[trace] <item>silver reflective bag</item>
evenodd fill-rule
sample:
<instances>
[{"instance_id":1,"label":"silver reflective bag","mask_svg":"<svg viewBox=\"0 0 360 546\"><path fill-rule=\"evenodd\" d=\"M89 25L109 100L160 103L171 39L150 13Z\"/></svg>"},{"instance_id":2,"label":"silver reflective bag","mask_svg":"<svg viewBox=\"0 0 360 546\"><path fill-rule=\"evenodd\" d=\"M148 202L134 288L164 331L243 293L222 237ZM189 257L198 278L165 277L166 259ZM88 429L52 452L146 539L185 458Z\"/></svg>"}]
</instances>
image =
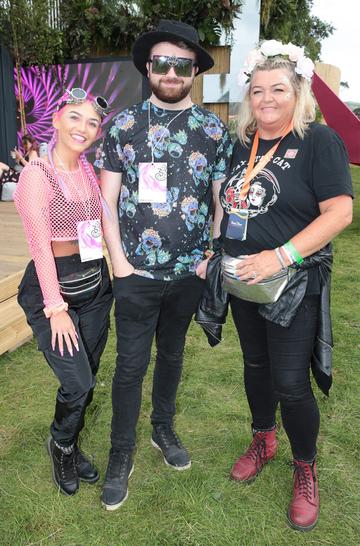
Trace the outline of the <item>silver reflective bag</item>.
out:
<instances>
[{"instance_id":1,"label":"silver reflective bag","mask_svg":"<svg viewBox=\"0 0 360 546\"><path fill-rule=\"evenodd\" d=\"M272 303L277 301L287 285L289 280L295 272L295 270L289 269L280 272L253 285L248 285L247 281L243 281L238 278L236 274L236 265L245 258L244 256L234 257L224 254L221 265L223 289L230 294L247 301L263 304Z\"/></svg>"}]
</instances>

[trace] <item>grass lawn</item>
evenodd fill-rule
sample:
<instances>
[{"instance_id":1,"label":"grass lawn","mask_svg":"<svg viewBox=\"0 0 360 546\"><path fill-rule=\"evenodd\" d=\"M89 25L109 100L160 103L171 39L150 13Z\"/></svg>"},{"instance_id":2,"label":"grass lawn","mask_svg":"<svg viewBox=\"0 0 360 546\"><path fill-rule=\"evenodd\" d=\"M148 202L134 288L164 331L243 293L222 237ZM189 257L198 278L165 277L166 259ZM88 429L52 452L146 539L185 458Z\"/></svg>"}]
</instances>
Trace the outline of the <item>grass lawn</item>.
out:
<instances>
[{"instance_id":1,"label":"grass lawn","mask_svg":"<svg viewBox=\"0 0 360 546\"><path fill-rule=\"evenodd\" d=\"M292 471L288 464L291 458L288 441L282 428L279 433L280 447L277 457L251 485L246 486L229 481L229 470L234 460L248 444L250 436L250 417L244 394L242 374L242 359L233 325L230 318L224 332L225 342L211 350L197 324L192 324L187 341L183 378L178 397L177 430L191 453L193 464L189 472L177 472L165 466L159 452L150 447L150 423L152 365L145 381L142 409L138 427L138 445L135 461L135 471L130 481L129 499L118 511L111 513L101 509L99 498L107 462L111 413L110 395L115 353L115 334L113 329L103 358L93 404L88 413L83 439L84 451L93 455L103 478L95 485L82 484L80 493L69 499L57 492L51 480L49 459L44 447L52 417L57 384L33 341L0 359L0 546L37 545L82 546L276 546L326 545L343 546L360 545L360 476L359 437L360 414L359 405L360 291L359 272L360 264L359 243L360 207L358 201L354 222L335 242L335 266L333 278L332 304L335 347L334 354L334 384L328 399L315 388L322 415L318 460L321 501L321 517L318 525L311 533L302 534L287 527L285 515L292 488ZM352 168L356 191L360 191L360 168Z\"/></svg>"}]
</instances>

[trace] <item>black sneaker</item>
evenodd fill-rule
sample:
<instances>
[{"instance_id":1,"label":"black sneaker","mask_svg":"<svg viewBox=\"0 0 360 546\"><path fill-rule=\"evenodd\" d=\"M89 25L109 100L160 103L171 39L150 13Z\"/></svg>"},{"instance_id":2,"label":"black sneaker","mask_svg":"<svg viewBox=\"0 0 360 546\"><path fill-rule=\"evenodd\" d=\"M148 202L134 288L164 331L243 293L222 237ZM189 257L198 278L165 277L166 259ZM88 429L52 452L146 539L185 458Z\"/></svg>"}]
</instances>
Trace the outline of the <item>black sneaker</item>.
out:
<instances>
[{"instance_id":1,"label":"black sneaker","mask_svg":"<svg viewBox=\"0 0 360 546\"><path fill-rule=\"evenodd\" d=\"M128 481L134 469L131 452L121 451L116 451L111 449L109 459L101 500L102 504L106 509L106 510L113 511L119 508L126 500L128 496Z\"/></svg>"},{"instance_id":2,"label":"black sneaker","mask_svg":"<svg viewBox=\"0 0 360 546\"><path fill-rule=\"evenodd\" d=\"M75 453L75 459L76 469L79 479L87 483L92 484L97 482L99 478L99 474L96 468L92 463L80 449L76 443L74 447Z\"/></svg>"},{"instance_id":3,"label":"black sneaker","mask_svg":"<svg viewBox=\"0 0 360 546\"><path fill-rule=\"evenodd\" d=\"M175 432L172 425L167 425L161 424L153 427L151 442L153 446L161 451L164 457L164 462L169 466L177 470L185 470L191 468L191 461L188 453Z\"/></svg>"},{"instance_id":4,"label":"black sneaker","mask_svg":"<svg viewBox=\"0 0 360 546\"><path fill-rule=\"evenodd\" d=\"M47 447L52 465L52 475L54 483L60 490L60 491L66 495L73 495L79 490L79 480L76 469L75 460L75 451L74 449L68 454L61 450L55 443L52 437L50 436L47 442Z\"/></svg>"}]
</instances>

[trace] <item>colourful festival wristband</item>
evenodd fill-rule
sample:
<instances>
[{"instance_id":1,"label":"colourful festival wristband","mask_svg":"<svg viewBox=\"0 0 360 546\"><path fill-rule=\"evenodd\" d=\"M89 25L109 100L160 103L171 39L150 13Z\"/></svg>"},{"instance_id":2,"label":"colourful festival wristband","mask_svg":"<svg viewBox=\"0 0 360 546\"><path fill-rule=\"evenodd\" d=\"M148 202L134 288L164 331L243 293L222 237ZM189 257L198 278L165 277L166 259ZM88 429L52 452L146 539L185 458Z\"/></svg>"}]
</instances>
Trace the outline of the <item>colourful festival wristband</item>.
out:
<instances>
[{"instance_id":1,"label":"colourful festival wristband","mask_svg":"<svg viewBox=\"0 0 360 546\"><path fill-rule=\"evenodd\" d=\"M283 254L289 262L289 265L292 265L295 260L294 259L290 252L284 247L284 245L280 247L280 252L281 250Z\"/></svg>"},{"instance_id":2,"label":"colourful festival wristband","mask_svg":"<svg viewBox=\"0 0 360 546\"><path fill-rule=\"evenodd\" d=\"M299 265L303 263L304 259L303 258L292 243L290 242L292 241L289 241L282 246L291 254L294 259Z\"/></svg>"}]
</instances>

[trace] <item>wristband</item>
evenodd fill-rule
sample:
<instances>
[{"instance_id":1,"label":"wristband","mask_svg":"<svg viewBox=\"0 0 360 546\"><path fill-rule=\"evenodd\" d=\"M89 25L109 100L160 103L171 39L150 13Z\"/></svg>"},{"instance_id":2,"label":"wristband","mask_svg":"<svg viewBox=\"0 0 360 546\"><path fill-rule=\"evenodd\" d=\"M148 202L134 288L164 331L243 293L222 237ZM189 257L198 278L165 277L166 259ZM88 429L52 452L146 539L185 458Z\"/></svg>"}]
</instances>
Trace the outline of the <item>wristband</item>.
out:
<instances>
[{"instance_id":1,"label":"wristband","mask_svg":"<svg viewBox=\"0 0 360 546\"><path fill-rule=\"evenodd\" d=\"M303 258L292 243L291 243L290 239L288 242L283 245L284 249L285 249L290 253L293 258L299 265L303 263L304 259Z\"/></svg>"},{"instance_id":2,"label":"wristband","mask_svg":"<svg viewBox=\"0 0 360 546\"><path fill-rule=\"evenodd\" d=\"M286 264L279 248L276 248L274 249L278 260L281 266L281 270L284 271L286 271L288 268Z\"/></svg>"},{"instance_id":3,"label":"wristband","mask_svg":"<svg viewBox=\"0 0 360 546\"><path fill-rule=\"evenodd\" d=\"M283 246L281 246L280 251L283 251L284 254L289 261L290 262L289 265L293 265L291 264L295 261L293 257L287 249Z\"/></svg>"},{"instance_id":4,"label":"wristband","mask_svg":"<svg viewBox=\"0 0 360 546\"><path fill-rule=\"evenodd\" d=\"M46 307L43 309L44 315L45 313L46 318L52 318L50 317L55 316L58 314L63 310L68 311L68 303L64 302L63 302L59 304L51 307Z\"/></svg>"}]
</instances>

